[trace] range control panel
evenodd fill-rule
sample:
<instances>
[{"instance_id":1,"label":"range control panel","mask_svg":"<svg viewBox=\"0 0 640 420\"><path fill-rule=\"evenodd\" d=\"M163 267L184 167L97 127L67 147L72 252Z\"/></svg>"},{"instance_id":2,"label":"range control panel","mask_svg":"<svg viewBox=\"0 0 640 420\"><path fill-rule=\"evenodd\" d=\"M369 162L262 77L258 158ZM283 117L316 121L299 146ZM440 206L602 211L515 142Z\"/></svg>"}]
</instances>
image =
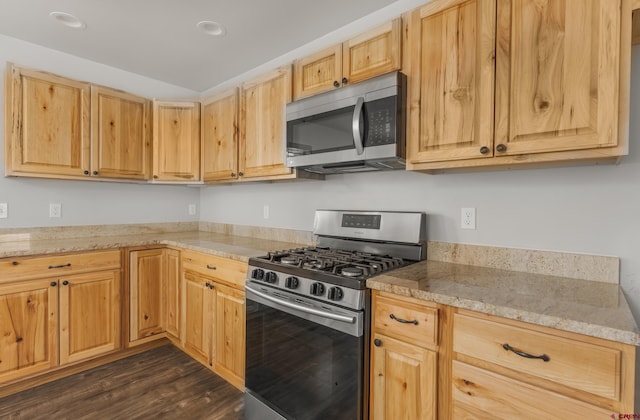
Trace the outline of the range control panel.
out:
<instances>
[{"instance_id":1,"label":"range control panel","mask_svg":"<svg viewBox=\"0 0 640 420\"><path fill-rule=\"evenodd\" d=\"M381 223L381 215L375 215L353 214L345 213L342 217L342 222L341 226L344 227L366 229L374 229L379 230Z\"/></svg>"}]
</instances>

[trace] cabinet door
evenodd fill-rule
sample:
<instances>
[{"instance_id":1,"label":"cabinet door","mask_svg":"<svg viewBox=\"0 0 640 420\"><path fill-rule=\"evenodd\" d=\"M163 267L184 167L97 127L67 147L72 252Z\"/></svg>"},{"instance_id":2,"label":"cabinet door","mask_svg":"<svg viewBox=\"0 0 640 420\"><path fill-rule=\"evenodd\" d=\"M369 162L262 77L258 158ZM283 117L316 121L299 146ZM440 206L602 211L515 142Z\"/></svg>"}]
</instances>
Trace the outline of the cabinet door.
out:
<instances>
[{"instance_id":1,"label":"cabinet door","mask_svg":"<svg viewBox=\"0 0 640 420\"><path fill-rule=\"evenodd\" d=\"M15 175L25 173L65 176L84 176L89 174L90 157L89 130L89 84L68 79L48 73L20 68L9 65L7 71L6 133L7 151L5 158L7 173Z\"/></svg>"},{"instance_id":2,"label":"cabinet door","mask_svg":"<svg viewBox=\"0 0 640 420\"><path fill-rule=\"evenodd\" d=\"M91 86L91 161L92 175L98 175L103 177L135 179L149 179L151 170L150 123L151 110L150 103L147 99L116 90L98 86Z\"/></svg>"},{"instance_id":3,"label":"cabinet door","mask_svg":"<svg viewBox=\"0 0 640 420\"><path fill-rule=\"evenodd\" d=\"M120 312L121 308L120 299L120 271L104 271L72 276L60 279L60 364L69 363L97 356L120 348L121 322Z\"/></svg>"},{"instance_id":4,"label":"cabinet door","mask_svg":"<svg viewBox=\"0 0 640 420\"><path fill-rule=\"evenodd\" d=\"M238 175L238 89L233 89L203 102L202 107L202 153L203 181L210 181L236 179Z\"/></svg>"},{"instance_id":5,"label":"cabinet door","mask_svg":"<svg viewBox=\"0 0 640 420\"><path fill-rule=\"evenodd\" d=\"M215 371L238 388L243 390L244 384L245 360L245 313L246 309L244 292L216 283L215 325L214 345L213 358Z\"/></svg>"},{"instance_id":6,"label":"cabinet door","mask_svg":"<svg viewBox=\"0 0 640 420\"><path fill-rule=\"evenodd\" d=\"M498 0L496 71L496 155L532 153L616 146L618 139L618 107L620 2L604 0L555 0L551 1L525 0Z\"/></svg>"},{"instance_id":7,"label":"cabinet door","mask_svg":"<svg viewBox=\"0 0 640 420\"><path fill-rule=\"evenodd\" d=\"M291 67L284 67L260 79L247 84L243 86L241 98L240 174L244 178L274 176L292 174L292 169L285 166L285 137L286 133L285 110L286 104L291 101Z\"/></svg>"},{"instance_id":8,"label":"cabinet door","mask_svg":"<svg viewBox=\"0 0 640 420\"><path fill-rule=\"evenodd\" d=\"M193 356L203 362L210 363L211 341L211 335L213 330L211 312L215 303L211 296L210 281L205 278L193 273L189 271L185 271L183 275L183 293L182 306L183 322L184 328L182 329L184 348Z\"/></svg>"},{"instance_id":9,"label":"cabinet door","mask_svg":"<svg viewBox=\"0 0 640 420\"><path fill-rule=\"evenodd\" d=\"M151 249L153 250L134 251L130 252L130 321L130 342L163 332L163 312L162 297L164 293L165 277L163 272L164 266L164 249Z\"/></svg>"},{"instance_id":10,"label":"cabinet door","mask_svg":"<svg viewBox=\"0 0 640 420\"><path fill-rule=\"evenodd\" d=\"M342 47L343 56L342 83L354 83L400 69L401 65L401 19L397 18L345 42Z\"/></svg>"},{"instance_id":11,"label":"cabinet door","mask_svg":"<svg viewBox=\"0 0 640 420\"><path fill-rule=\"evenodd\" d=\"M436 356L435 352L402 342L377 333L374 336L371 359L371 381L370 414L371 418L376 420L415 419L436 419Z\"/></svg>"},{"instance_id":12,"label":"cabinet door","mask_svg":"<svg viewBox=\"0 0 640 420\"><path fill-rule=\"evenodd\" d=\"M200 179L200 104L191 102L163 102L155 101L153 116L153 179L169 181L191 181Z\"/></svg>"},{"instance_id":13,"label":"cabinet door","mask_svg":"<svg viewBox=\"0 0 640 420\"><path fill-rule=\"evenodd\" d=\"M294 82L294 86L293 99L297 100L302 98L337 88L341 85L342 75L342 43L315 53L294 62L293 78Z\"/></svg>"},{"instance_id":14,"label":"cabinet door","mask_svg":"<svg viewBox=\"0 0 640 420\"><path fill-rule=\"evenodd\" d=\"M165 277L164 296L164 308L165 318L164 325L167 332L175 337L179 337L180 325L180 252L172 249L165 249L165 265L164 273Z\"/></svg>"},{"instance_id":15,"label":"cabinet door","mask_svg":"<svg viewBox=\"0 0 640 420\"><path fill-rule=\"evenodd\" d=\"M495 0L468 0L453 2L432 2L413 12L410 17L409 28L410 37L408 50L410 66L409 83L409 113L407 134L408 163L413 164L423 162L443 161L492 156L494 94Z\"/></svg>"},{"instance_id":16,"label":"cabinet door","mask_svg":"<svg viewBox=\"0 0 640 420\"><path fill-rule=\"evenodd\" d=\"M8 381L49 369L58 364L58 294L57 279L45 279L26 282L0 285L0 382Z\"/></svg>"}]
</instances>

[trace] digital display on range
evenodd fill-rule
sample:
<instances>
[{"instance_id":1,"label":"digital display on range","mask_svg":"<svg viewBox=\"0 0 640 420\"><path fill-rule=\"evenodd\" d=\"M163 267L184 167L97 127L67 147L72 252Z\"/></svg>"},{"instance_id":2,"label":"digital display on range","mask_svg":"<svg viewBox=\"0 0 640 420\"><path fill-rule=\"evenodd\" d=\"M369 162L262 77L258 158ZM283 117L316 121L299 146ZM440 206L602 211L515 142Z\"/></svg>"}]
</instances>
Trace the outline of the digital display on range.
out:
<instances>
[{"instance_id":1,"label":"digital display on range","mask_svg":"<svg viewBox=\"0 0 640 420\"><path fill-rule=\"evenodd\" d=\"M342 219L342 227L356 228L365 229L380 229L381 219L381 215L373 215L351 214L343 214Z\"/></svg>"}]
</instances>

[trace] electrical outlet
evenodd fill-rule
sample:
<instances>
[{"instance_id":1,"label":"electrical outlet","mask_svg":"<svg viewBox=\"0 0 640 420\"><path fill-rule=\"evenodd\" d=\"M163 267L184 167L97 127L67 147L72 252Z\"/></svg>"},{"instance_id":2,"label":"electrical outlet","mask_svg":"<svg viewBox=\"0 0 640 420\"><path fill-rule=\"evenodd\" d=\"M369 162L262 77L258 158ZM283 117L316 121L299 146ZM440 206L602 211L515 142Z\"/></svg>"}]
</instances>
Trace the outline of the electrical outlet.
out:
<instances>
[{"instance_id":1,"label":"electrical outlet","mask_svg":"<svg viewBox=\"0 0 640 420\"><path fill-rule=\"evenodd\" d=\"M270 211L269 205L264 205L263 208L263 218L265 219L269 219L270 213L269 215Z\"/></svg>"},{"instance_id":2,"label":"electrical outlet","mask_svg":"<svg viewBox=\"0 0 640 420\"><path fill-rule=\"evenodd\" d=\"M8 218L8 204L6 203L0 203L0 218Z\"/></svg>"},{"instance_id":3,"label":"electrical outlet","mask_svg":"<svg viewBox=\"0 0 640 420\"><path fill-rule=\"evenodd\" d=\"M61 218L61 204L59 203L50 203L49 208L49 217L52 218Z\"/></svg>"},{"instance_id":4,"label":"electrical outlet","mask_svg":"<svg viewBox=\"0 0 640 420\"><path fill-rule=\"evenodd\" d=\"M461 208L461 229L467 229L476 230L476 208Z\"/></svg>"},{"instance_id":5,"label":"electrical outlet","mask_svg":"<svg viewBox=\"0 0 640 420\"><path fill-rule=\"evenodd\" d=\"M196 204L189 204L188 209L188 214L194 216L192 215L196 215L197 207L196 209Z\"/></svg>"}]
</instances>

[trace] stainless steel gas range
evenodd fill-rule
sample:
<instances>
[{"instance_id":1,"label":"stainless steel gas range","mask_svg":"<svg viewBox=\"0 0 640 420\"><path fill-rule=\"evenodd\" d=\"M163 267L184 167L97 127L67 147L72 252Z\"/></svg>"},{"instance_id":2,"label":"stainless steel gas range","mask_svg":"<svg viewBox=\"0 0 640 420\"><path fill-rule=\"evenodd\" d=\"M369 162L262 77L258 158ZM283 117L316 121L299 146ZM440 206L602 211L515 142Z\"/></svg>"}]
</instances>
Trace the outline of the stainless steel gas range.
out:
<instances>
[{"instance_id":1,"label":"stainless steel gas range","mask_svg":"<svg viewBox=\"0 0 640 420\"><path fill-rule=\"evenodd\" d=\"M246 378L245 419L367 419L370 322L370 291L365 287L367 278L426 258L426 215L418 212L394 212L318 210L315 215L314 232L317 237L317 246L272 252L265 256L250 259L246 290L247 309L246 324Z\"/></svg>"}]
</instances>

